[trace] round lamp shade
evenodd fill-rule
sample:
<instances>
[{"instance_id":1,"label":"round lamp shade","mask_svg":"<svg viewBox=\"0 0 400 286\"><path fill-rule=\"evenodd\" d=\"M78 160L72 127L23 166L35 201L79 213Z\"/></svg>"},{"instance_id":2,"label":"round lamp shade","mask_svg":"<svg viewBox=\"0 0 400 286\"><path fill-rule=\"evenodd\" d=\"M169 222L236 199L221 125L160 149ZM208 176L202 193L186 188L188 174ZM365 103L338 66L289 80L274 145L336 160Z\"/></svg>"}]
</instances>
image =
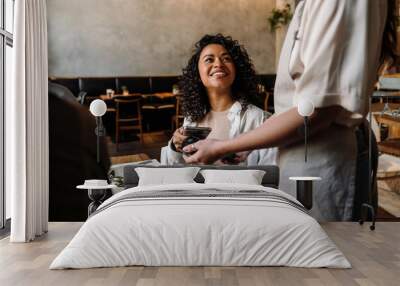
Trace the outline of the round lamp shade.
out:
<instances>
[{"instance_id":1,"label":"round lamp shade","mask_svg":"<svg viewBox=\"0 0 400 286\"><path fill-rule=\"evenodd\" d=\"M301 116L306 117L306 116L310 116L313 114L314 110L314 105L311 100L305 99L300 99L298 103L298 112Z\"/></svg>"},{"instance_id":2,"label":"round lamp shade","mask_svg":"<svg viewBox=\"0 0 400 286\"><path fill-rule=\"evenodd\" d=\"M93 101L92 101L90 105L90 111L94 116L99 117L103 116L106 112L107 111L107 107L106 103L103 100L97 99Z\"/></svg>"}]
</instances>

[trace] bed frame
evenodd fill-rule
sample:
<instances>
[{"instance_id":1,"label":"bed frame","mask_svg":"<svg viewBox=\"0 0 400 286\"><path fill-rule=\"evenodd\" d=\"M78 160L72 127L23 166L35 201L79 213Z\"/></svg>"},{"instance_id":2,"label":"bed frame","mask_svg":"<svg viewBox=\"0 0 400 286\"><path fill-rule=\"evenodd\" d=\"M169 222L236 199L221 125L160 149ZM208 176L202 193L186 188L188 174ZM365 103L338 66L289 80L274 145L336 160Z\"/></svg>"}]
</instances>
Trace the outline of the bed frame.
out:
<instances>
[{"instance_id":1,"label":"bed frame","mask_svg":"<svg viewBox=\"0 0 400 286\"><path fill-rule=\"evenodd\" d=\"M246 166L239 166L225 165L221 166L211 165L189 165L199 167L203 170L206 169L235 170L262 170L267 171L262 180L262 185L266 187L270 187L278 189L279 183L279 167L275 165L268 165ZM188 167L188 165L179 165L167 166L163 165L159 166L151 166L144 164L139 164L137 165L130 165L125 167L123 172L124 176L124 181L125 189L137 186L139 179L138 175L134 169L138 167L155 168L177 168ZM375 230L375 214L373 208L366 204L363 204L363 208L368 209L372 212L373 216L372 223L370 226L370 230ZM195 181L199 183L204 183L204 179L200 173L195 177ZM304 205L310 202L303 201L301 197L295 198ZM365 220L366 212L359 222L362 226Z\"/></svg>"},{"instance_id":2,"label":"bed frame","mask_svg":"<svg viewBox=\"0 0 400 286\"><path fill-rule=\"evenodd\" d=\"M279 167L275 165L269 165L261 166L263 165L251 166L236 166L226 165L222 166L210 165L193 165L196 167L200 167L202 170L207 169L232 170L262 170L267 171L262 180L262 185L267 187L278 188L279 182ZM159 166L155 166L143 165L137 164L139 165L131 165L124 167L124 184L126 188L137 187L139 179L138 175L134 169L138 167L155 168L177 168L188 167L188 165L182 165L164 166L166 165ZM204 179L200 173L195 177L195 181L199 183L204 183Z\"/></svg>"}]
</instances>

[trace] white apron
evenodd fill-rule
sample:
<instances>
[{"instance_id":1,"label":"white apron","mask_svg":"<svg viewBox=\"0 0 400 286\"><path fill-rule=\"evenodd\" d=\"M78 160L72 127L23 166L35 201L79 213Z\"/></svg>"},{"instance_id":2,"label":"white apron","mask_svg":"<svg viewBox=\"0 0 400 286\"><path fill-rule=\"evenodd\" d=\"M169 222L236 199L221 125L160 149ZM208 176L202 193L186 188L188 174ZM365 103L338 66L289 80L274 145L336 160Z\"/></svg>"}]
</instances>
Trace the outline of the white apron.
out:
<instances>
[{"instance_id":1,"label":"white apron","mask_svg":"<svg viewBox=\"0 0 400 286\"><path fill-rule=\"evenodd\" d=\"M352 216L355 187L357 144L354 129L366 114L368 103L368 97L372 90L378 64L380 45L381 37L385 20L386 8L382 3L387 1L355 0L350 1L338 0L311 0L311 2L301 1L298 5L289 28L281 54L275 88L275 110L278 114L295 107L299 98L305 97L313 101L317 108L334 105L341 105L346 111L337 115L331 127L309 138L308 151L308 162L304 163L304 144L300 143L279 150L280 182L280 189L295 196L296 183L288 179L292 176L318 176L323 179L314 183L312 216L321 221L351 220ZM359 17L353 27L349 27L350 21ZM372 42L373 47L366 48L362 44ZM345 34L359 31L366 31L369 33ZM321 37L320 42L314 36L319 33ZM340 43L341 40L346 41L347 46ZM326 29L326 35L320 29ZM360 47L354 46L357 41Z\"/></svg>"}]
</instances>

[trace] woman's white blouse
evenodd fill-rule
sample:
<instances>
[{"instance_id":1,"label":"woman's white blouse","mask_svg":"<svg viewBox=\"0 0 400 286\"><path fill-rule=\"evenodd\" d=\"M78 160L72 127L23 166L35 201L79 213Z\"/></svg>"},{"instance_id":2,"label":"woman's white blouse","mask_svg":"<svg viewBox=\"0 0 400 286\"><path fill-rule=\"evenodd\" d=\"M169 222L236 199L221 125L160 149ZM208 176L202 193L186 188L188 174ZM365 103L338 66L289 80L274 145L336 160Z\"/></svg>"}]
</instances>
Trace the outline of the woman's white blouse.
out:
<instances>
[{"instance_id":1,"label":"woman's white blouse","mask_svg":"<svg viewBox=\"0 0 400 286\"><path fill-rule=\"evenodd\" d=\"M245 111L242 110L242 106L239 102L235 102L231 107L227 115L230 123L229 137L233 138L241 134L254 129L261 125L270 115L270 114L253 105L249 105ZM277 158L277 148L268 148L266 149L254 150L247 156L246 165L275 165ZM185 162L181 153L173 151L171 147L171 139L169 144L161 149L161 159L160 157L161 164L170 165L181 163L185 163ZM183 126L197 126L197 122L190 122L186 117L184 120Z\"/></svg>"},{"instance_id":2,"label":"woman's white blouse","mask_svg":"<svg viewBox=\"0 0 400 286\"><path fill-rule=\"evenodd\" d=\"M302 0L298 5L287 35L282 51L278 68L275 90L275 110L278 114L286 111L296 106L299 98L306 98L312 101L316 107L325 107L335 105L343 106L344 110L336 119L336 123L348 126L355 126L368 111L368 99L372 92L376 77L380 54L380 46L374 43L381 43L381 36L385 25L387 6L387 1L381 0Z\"/></svg>"}]
</instances>

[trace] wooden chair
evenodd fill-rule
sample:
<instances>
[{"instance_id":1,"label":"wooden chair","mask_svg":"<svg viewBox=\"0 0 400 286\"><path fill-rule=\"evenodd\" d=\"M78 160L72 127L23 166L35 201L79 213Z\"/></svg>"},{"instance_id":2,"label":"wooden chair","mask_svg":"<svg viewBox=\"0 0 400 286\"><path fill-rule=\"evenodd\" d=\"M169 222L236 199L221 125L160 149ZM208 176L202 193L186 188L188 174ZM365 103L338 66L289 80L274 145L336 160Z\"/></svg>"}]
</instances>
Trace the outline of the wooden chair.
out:
<instances>
[{"instance_id":1,"label":"wooden chair","mask_svg":"<svg viewBox=\"0 0 400 286\"><path fill-rule=\"evenodd\" d=\"M270 111L268 103L270 95L271 95L269 91L268 93L266 90L265 94L264 103L264 110L266 111Z\"/></svg>"},{"instance_id":2,"label":"wooden chair","mask_svg":"<svg viewBox=\"0 0 400 286\"><path fill-rule=\"evenodd\" d=\"M273 107L271 106L269 106L269 101L271 93L273 93L268 90L266 90L265 86L262 84L258 84L257 87L258 98L257 103L256 105L264 110L269 112L273 111Z\"/></svg>"},{"instance_id":3,"label":"wooden chair","mask_svg":"<svg viewBox=\"0 0 400 286\"><path fill-rule=\"evenodd\" d=\"M114 99L116 110L116 116L115 120L116 126L115 130L116 134L115 138L116 144L116 148L118 151L120 136L120 131L126 131L137 130L139 133L140 143L143 143L143 130L142 126L141 103L141 97L135 96L121 96Z\"/></svg>"},{"instance_id":4,"label":"wooden chair","mask_svg":"<svg viewBox=\"0 0 400 286\"><path fill-rule=\"evenodd\" d=\"M168 123L170 118L175 112L175 97L170 96L166 97L161 96L158 94L149 94L144 97L142 107L142 111L145 118L146 130L149 131L151 130L151 125L155 124L160 123L160 119L164 118L163 116L168 116ZM164 114L161 117L160 114Z\"/></svg>"},{"instance_id":5,"label":"wooden chair","mask_svg":"<svg viewBox=\"0 0 400 286\"><path fill-rule=\"evenodd\" d=\"M171 118L171 131L174 132L174 130L183 125L184 117L182 113L182 109L181 105L182 95L177 95L176 98L176 106L175 104L176 111L175 115Z\"/></svg>"}]
</instances>

